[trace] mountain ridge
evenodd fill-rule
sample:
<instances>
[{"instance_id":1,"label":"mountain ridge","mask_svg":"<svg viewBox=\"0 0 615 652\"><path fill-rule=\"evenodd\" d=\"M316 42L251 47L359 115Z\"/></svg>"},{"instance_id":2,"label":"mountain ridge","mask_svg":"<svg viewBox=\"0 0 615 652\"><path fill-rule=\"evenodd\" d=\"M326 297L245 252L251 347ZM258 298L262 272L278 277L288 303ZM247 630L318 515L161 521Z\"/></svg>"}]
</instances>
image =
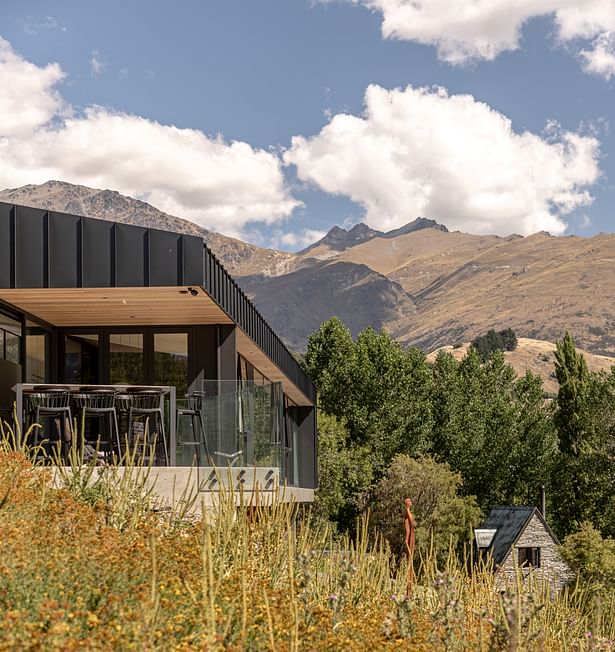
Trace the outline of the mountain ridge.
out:
<instances>
[{"instance_id":1,"label":"mountain ridge","mask_svg":"<svg viewBox=\"0 0 615 652\"><path fill-rule=\"evenodd\" d=\"M386 329L405 346L416 345L427 351L470 340L490 329L514 328L518 336L553 342L569 330L581 348L596 354L615 355L615 234L555 237L543 231L529 236L472 235L417 220L387 235L361 223L348 231L339 227L332 229L336 249L322 240L296 254L265 249L214 233L134 199L112 192L55 182L0 192L0 200L200 235L249 295L269 323L295 350L304 350L308 336L327 318L336 315L349 325L354 335L367 326Z\"/></svg>"}]
</instances>

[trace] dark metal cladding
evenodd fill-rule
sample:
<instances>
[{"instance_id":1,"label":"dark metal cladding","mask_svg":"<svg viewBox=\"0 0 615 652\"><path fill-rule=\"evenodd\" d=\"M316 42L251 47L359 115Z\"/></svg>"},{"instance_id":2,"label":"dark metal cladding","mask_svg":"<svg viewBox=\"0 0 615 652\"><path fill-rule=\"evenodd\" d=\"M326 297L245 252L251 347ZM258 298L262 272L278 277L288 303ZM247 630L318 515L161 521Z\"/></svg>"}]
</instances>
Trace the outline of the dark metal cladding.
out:
<instances>
[{"instance_id":1,"label":"dark metal cladding","mask_svg":"<svg viewBox=\"0 0 615 652\"><path fill-rule=\"evenodd\" d=\"M315 410L308 407L290 407L289 411L298 427L298 436L299 457L301 461L299 469L299 478L295 478L298 482L299 486L311 488L318 487L317 454L316 441L314 437L314 432L316 432L316 415Z\"/></svg>"},{"instance_id":2,"label":"dark metal cladding","mask_svg":"<svg viewBox=\"0 0 615 652\"><path fill-rule=\"evenodd\" d=\"M178 264L178 258L181 254L181 235L174 233L150 230L149 233L149 253L148 268L149 282L151 286L159 286L180 285L182 280L181 277L181 268Z\"/></svg>"},{"instance_id":3,"label":"dark metal cladding","mask_svg":"<svg viewBox=\"0 0 615 652\"><path fill-rule=\"evenodd\" d=\"M146 235L148 230L142 227L123 224L115 224L116 280L115 285L119 287L143 287L149 285L149 280L146 276L146 264L147 255L145 250L147 243Z\"/></svg>"},{"instance_id":4,"label":"dark metal cladding","mask_svg":"<svg viewBox=\"0 0 615 652\"><path fill-rule=\"evenodd\" d=\"M47 287L48 279L47 260L48 256L47 241L47 227L46 223L47 211L27 207L15 206L15 213L14 245L15 257L15 271L14 278L15 286L19 288Z\"/></svg>"},{"instance_id":5,"label":"dark metal cladding","mask_svg":"<svg viewBox=\"0 0 615 652\"><path fill-rule=\"evenodd\" d=\"M14 271L14 264L12 261L14 254L13 246L14 242L11 233L13 229L13 206L0 203L0 287L8 288L13 286L12 275Z\"/></svg>"},{"instance_id":6,"label":"dark metal cladding","mask_svg":"<svg viewBox=\"0 0 615 652\"><path fill-rule=\"evenodd\" d=\"M204 266L203 268L204 248L202 239L194 236L187 236L182 236L183 264L183 280L181 284L186 286L191 285L203 286L203 282Z\"/></svg>"},{"instance_id":7,"label":"dark metal cladding","mask_svg":"<svg viewBox=\"0 0 615 652\"><path fill-rule=\"evenodd\" d=\"M113 234L113 224L107 221L82 218L81 222L82 280L82 287L112 287L115 283L114 257Z\"/></svg>"},{"instance_id":8,"label":"dark metal cladding","mask_svg":"<svg viewBox=\"0 0 615 652\"><path fill-rule=\"evenodd\" d=\"M81 282L80 277L81 273L80 264L80 225L81 217L49 211L47 229L49 272L49 287L58 288L67 288L79 286Z\"/></svg>"}]
</instances>

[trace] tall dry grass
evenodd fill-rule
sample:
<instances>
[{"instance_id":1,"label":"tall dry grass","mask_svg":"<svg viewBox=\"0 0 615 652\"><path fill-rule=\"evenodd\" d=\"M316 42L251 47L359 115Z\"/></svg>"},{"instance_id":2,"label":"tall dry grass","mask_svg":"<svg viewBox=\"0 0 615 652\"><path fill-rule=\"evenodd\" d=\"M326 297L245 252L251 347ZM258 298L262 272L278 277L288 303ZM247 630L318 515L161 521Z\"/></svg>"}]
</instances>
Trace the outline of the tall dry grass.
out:
<instances>
[{"instance_id":1,"label":"tall dry grass","mask_svg":"<svg viewBox=\"0 0 615 652\"><path fill-rule=\"evenodd\" d=\"M198 520L187 518L187 510L166 514L152 509L153 498L142 478L147 471L128 458L128 479L122 484L112 469L101 474L77 455L60 488L51 487L52 467L40 463L40 456L5 426L0 442L0 649L9 650L223 650L601 650L612 649L615 632L615 604L589 605L587 593L574 586L555 596L537 575L514 583L501 593L489 568L480 567L472 571L451 554L444 568L438 568L432 555L422 561L412 596L405 597L406 568L396 566L385 544L369 537L366 519L358 524L356 537L335 537L327 525L313 525L309 518L298 518L298 506L275 501L271 506L242 504L230 491L221 491L215 505Z\"/></svg>"}]
</instances>

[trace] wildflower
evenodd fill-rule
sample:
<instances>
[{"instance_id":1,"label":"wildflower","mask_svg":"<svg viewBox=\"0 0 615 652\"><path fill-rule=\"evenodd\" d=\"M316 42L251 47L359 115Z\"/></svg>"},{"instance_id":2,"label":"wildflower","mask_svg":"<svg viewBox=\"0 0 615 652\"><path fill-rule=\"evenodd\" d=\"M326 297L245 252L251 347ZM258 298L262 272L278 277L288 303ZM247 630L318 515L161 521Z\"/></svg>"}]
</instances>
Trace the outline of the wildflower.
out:
<instances>
[{"instance_id":1,"label":"wildflower","mask_svg":"<svg viewBox=\"0 0 615 652\"><path fill-rule=\"evenodd\" d=\"M97 625L101 622L97 615L93 613L89 613L87 618L87 622L90 627L94 627Z\"/></svg>"}]
</instances>

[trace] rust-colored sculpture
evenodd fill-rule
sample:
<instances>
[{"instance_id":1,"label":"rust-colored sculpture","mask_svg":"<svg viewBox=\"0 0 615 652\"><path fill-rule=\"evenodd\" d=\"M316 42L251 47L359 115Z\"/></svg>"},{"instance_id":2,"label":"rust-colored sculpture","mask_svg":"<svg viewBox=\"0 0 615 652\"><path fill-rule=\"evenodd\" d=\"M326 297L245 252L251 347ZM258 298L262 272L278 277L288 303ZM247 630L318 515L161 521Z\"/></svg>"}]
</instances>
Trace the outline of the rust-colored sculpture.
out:
<instances>
[{"instance_id":1,"label":"rust-colored sculpture","mask_svg":"<svg viewBox=\"0 0 615 652\"><path fill-rule=\"evenodd\" d=\"M412 501L410 498L406 498L404 502L405 506L405 515L404 519L405 533L405 540L408 562L407 594L408 596L412 593L413 579L413 560L415 544L415 522L411 511L412 505Z\"/></svg>"}]
</instances>

